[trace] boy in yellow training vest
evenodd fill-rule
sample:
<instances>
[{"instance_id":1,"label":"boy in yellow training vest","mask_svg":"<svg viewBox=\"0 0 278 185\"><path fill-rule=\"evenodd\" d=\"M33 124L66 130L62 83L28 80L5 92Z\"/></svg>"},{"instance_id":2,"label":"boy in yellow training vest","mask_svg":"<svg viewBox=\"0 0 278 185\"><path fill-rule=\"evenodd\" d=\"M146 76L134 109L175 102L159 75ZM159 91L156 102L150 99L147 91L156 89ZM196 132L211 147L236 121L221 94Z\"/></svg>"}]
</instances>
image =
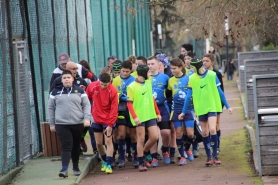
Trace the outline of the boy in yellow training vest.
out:
<instances>
[{"instance_id":1,"label":"boy in yellow training vest","mask_svg":"<svg viewBox=\"0 0 278 185\"><path fill-rule=\"evenodd\" d=\"M131 120L132 124L138 126L136 127L137 139L137 149L139 164L139 171L146 171L150 165L148 162L152 162L152 158L147 154L150 149L158 139L157 121L160 122L161 118L160 113L157 106L152 94L152 84L150 80L148 80L148 72L149 68L145 65L138 65L137 70L138 78L127 87L127 98L128 100L127 105L131 116ZM147 142L146 142L144 147L145 133L145 128L147 129L149 134L149 138ZM144 163L144 157L147 160Z\"/></svg>"},{"instance_id":2,"label":"boy in yellow training vest","mask_svg":"<svg viewBox=\"0 0 278 185\"><path fill-rule=\"evenodd\" d=\"M207 160L205 164L207 166L214 164L220 165L221 163L217 156L217 143L216 126L217 112L221 112L222 110L221 100L225 106L228 110L231 115L233 111L228 103L223 92L220 87L220 82L216 75L213 71L207 70L203 67L203 63L201 59L192 59L190 63L192 69L194 73L189 78L189 82L188 86L189 88L184 105L182 112L179 116L179 119L182 120L184 116L188 106L190 102L191 97L193 97L193 102L196 115L199 117L200 124L202 129L203 141L207 156ZM212 147L213 151L212 155L213 159L211 158L211 154L210 147ZM211 137L208 136L210 132Z\"/></svg>"}]
</instances>

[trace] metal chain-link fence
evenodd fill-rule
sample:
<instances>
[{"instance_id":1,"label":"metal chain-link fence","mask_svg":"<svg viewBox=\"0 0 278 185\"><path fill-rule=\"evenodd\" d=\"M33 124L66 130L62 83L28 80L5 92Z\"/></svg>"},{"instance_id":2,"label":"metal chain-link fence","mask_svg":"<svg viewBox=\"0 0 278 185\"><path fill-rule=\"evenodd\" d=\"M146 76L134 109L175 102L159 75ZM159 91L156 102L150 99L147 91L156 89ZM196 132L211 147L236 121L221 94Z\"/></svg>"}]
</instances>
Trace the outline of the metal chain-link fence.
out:
<instances>
[{"instance_id":1,"label":"metal chain-link fence","mask_svg":"<svg viewBox=\"0 0 278 185\"><path fill-rule=\"evenodd\" d=\"M50 78L54 69L57 67L57 59L60 53L65 52L69 54L71 59L76 63L83 59L88 60L93 70L97 74L107 63L106 58L112 55L116 55L119 59L124 60L130 55L142 55L147 57L151 55L151 46L150 35L151 27L150 22L149 7L140 5L135 1L131 4L129 0L39 0L0 0L0 37L1 41L0 50L0 84L0 92L1 96L0 105L0 153L0 174L5 173L14 167L18 165L27 158L31 158L39 152L43 152L41 129L40 123L48 120L47 111L47 103ZM129 8L137 8L136 14L129 14Z\"/></svg>"}]
</instances>

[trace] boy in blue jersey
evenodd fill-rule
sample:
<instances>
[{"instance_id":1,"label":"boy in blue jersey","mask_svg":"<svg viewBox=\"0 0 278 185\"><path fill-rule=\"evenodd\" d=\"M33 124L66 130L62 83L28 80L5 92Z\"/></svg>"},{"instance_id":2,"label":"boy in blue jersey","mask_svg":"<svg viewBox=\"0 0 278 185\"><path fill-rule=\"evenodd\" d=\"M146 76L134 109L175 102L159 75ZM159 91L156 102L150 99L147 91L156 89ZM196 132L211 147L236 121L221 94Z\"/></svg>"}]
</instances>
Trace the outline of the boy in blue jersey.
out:
<instances>
[{"instance_id":1,"label":"boy in blue jersey","mask_svg":"<svg viewBox=\"0 0 278 185\"><path fill-rule=\"evenodd\" d=\"M194 74L190 76L189 83L189 87L182 111L182 113L177 117L181 120L183 120L187 110L191 103L191 98L193 93L193 100L195 112L199 119L202 128L203 142L204 146L207 156L207 160L205 164L207 166L214 164L221 164L221 162L217 156L217 145L216 124L217 114L222 108L221 101L225 106L228 110L231 115L233 111L228 103L223 92L220 87L220 83L215 73L211 71L204 68L202 60L198 59L193 59L191 62L191 67L194 72ZM210 146L214 150L211 157L211 153ZM210 132L211 137L208 136Z\"/></svg>"},{"instance_id":2,"label":"boy in blue jersey","mask_svg":"<svg viewBox=\"0 0 278 185\"><path fill-rule=\"evenodd\" d=\"M135 79L134 77L129 74L131 74L132 66L131 62L127 61L124 61L121 66L121 73L120 75L113 79L113 81L112 85L116 88L119 95L119 105L125 110L119 110L119 116L116 124L117 128L117 132L115 137L117 138L118 142L118 151L120 159L119 162L118 167L121 168L125 166L125 149L126 143L125 141L127 128L125 127L129 127L129 132L131 139L131 147L134 155L134 159L133 163L134 167L138 167L139 164L137 158L136 146L137 146L136 128L131 124L129 114L126 103L127 101L127 86L132 83Z\"/></svg>"},{"instance_id":3,"label":"boy in blue jersey","mask_svg":"<svg viewBox=\"0 0 278 185\"><path fill-rule=\"evenodd\" d=\"M190 68L190 62L194 56L195 55L191 52L186 52L184 55L184 60L186 72L186 76L187 74L189 76L193 74L193 72Z\"/></svg>"},{"instance_id":4,"label":"boy in blue jersey","mask_svg":"<svg viewBox=\"0 0 278 185\"><path fill-rule=\"evenodd\" d=\"M160 128L162 140L162 149L163 159L165 164L170 164L170 159L169 155L168 150L170 143L171 132L170 113L166 98L166 93L169 77L166 75L159 72L159 63L158 59L154 56L150 57L149 57L147 62L149 69L150 78L149 78L152 83L153 94L154 98L155 99L162 118L161 122L158 123L158 127ZM151 164L152 168L158 165L157 154L157 145L156 143L152 149L151 147L151 153L153 160ZM174 144L173 148L174 146L175 148L175 142Z\"/></svg>"},{"instance_id":5,"label":"boy in blue jersey","mask_svg":"<svg viewBox=\"0 0 278 185\"><path fill-rule=\"evenodd\" d=\"M171 72L168 60L167 55L163 53L159 53L155 55L157 59L161 62L159 65L159 70L160 72L165 74L169 76L170 77L172 77L173 76Z\"/></svg>"},{"instance_id":6,"label":"boy in blue jersey","mask_svg":"<svg viewBox=\"0 0 278 185\"><path fill-rule=\"evenodd\" d=\"M186 111L186 115L184 119L180 120L178 119L178 115L181 113L183 106L184 101L187 95L189 77L185 74L185 70L183 67L183 62L178 58L176 58L172 60L171 59L170 64L171 70L174 76L169 80L168 84L168 88L171 92L172 90L173 102L171 117L172 122L173 121L176 132L176 140L178 149L181 156L180 160L179 161L179 165L183 165L187 163L186 162L183 143L186 142L185 146L185 150L189 160L193 162L194 158L193 155L189 149L191 144L192 144L194 135L194 116L192 103L188 108ZM186 132L187 136L186 141L183 141L183 133ZM184 125L184 130L183 127L183 123Z\"/></svg>"},{"instance_id":7,"label":"boy in blue jersey","mask_svg":"<svg viewBox=\"0 0 278 185\"><path fill-rule=\"evenodd\" d=\"M186 74L187 76L191 76L194 72L191 70L190 66L190 62L194 56L194 53L190 51L186 52L184 54L184 59ZM199 155L198 150L199 146L198 141L194 140L192 144L192 148L193 146L192 150L194 158L198 158ZM187 137L186 132L184 135L185 139Z\"/></svg>"}]
</instances>

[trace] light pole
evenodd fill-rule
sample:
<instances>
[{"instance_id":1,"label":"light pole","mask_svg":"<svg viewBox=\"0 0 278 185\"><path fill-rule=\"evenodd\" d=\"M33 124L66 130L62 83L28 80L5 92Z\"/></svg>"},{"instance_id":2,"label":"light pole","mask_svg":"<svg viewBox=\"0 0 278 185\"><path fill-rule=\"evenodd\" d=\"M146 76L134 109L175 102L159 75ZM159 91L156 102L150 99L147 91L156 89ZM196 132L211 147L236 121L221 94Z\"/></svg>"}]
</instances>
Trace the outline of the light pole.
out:
<instances>
[{"instance_id":1,"label":"light pole","mask_svg":"<svg viewBox=\"0 0 278 185\"><path fill-rule=\"evenodd\" d=\"M225 25L226 37L226 65L228 62L228 40L229 28L228 17L226 16L224 17L225 21Z\"/></svg>"},{"instance_id":2,"label":"light pole","mask_svg":"<svg viewBox=\"0 0 278 185\"><path fill-rule=\"evenodd\" d=\"M158 24L157 27L159 37L160 43L160 49L162 52L162 29L161 24Z\"/></svg>"}]
</instances>

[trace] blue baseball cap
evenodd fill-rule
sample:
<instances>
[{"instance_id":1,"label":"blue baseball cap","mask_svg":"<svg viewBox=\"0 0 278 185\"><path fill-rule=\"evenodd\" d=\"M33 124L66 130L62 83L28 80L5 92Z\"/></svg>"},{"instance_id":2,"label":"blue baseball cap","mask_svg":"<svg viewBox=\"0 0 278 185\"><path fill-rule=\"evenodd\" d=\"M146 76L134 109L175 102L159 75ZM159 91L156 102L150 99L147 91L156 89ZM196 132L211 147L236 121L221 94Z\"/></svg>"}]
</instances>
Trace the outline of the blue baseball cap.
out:
<instances>
[{"instance_id":1,"label":"blue baseball cap","mask_svg":"<svg viewBox=\"0 0 278 185\"><path fill-rule=\"evenodd\" d=\"M169 66L169 64L168 59L166 54L162 53L156 55L157 59L163 63L164 65Z\"/></svg>"}]
</instances>

